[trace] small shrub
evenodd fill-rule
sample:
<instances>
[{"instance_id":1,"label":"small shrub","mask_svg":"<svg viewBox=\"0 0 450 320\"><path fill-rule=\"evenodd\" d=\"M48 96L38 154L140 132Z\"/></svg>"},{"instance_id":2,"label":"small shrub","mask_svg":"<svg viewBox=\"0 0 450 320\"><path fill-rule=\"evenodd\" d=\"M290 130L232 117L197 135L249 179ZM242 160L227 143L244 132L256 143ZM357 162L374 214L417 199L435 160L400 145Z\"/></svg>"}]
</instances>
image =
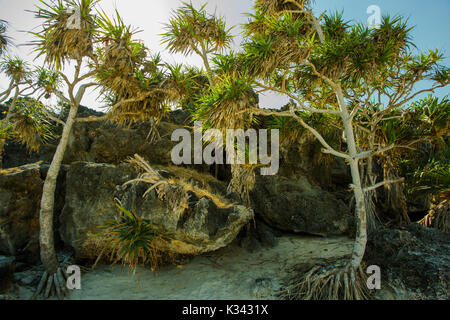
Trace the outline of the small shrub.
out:
<instances>
[{"instance_id":1,"label":"small shrub","mask_svg":"<svg viewBox=\"0 0 450 320\"><path fill-rule=\"evenodd\" d=\"M131 212L127 210L117 203L116 205L122 213L118 219L109 221L105 226L101 226L102 232L97 236L102 244L105 245L97 260L96 264L100 259L106 249L108 253L111 261L114 264L121 262L123 266L128 265L129 269L134 274L138 265L141 264L142 266L149 265L153 272L157 270L162 258L161 252L159 248L163 241L159 233L150 222L141 219Z\"/></svg>"}]
</instances>

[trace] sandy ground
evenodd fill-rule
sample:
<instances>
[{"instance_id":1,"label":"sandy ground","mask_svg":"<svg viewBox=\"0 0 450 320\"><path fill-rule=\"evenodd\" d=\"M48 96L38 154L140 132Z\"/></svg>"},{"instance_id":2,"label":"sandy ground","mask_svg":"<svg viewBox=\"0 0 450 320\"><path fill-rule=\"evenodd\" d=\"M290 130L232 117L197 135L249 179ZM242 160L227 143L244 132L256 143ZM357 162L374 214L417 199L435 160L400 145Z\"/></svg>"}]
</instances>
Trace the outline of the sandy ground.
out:
<instances>
[{"instance_id":1,"label":"sandy ground","mask_svg":"<svg viewBox=\"0 0 450 320\"><path fill-rule=\"evenodd\" d=\"M156 274L146 268L139 268L134 276L126 269L121 273L121 266L109 266L105 265L97 266L95 270L82 274L81 284L83 288L72 292L70 299L75 300L140 300L144 299L157 300L206 300L210 299L227 300L275 299L274 293L280 289L282 280L286 275L286 270L295 264L318 258L337 258L351 253L353 240L348 238L314 238L289 235L279 238L279 245L273 248L262 248L252 253L240 247L233 245L212 253L194 258L189 263L182 266L172 266L163 268Z\"/></svg>"}]
</instances>

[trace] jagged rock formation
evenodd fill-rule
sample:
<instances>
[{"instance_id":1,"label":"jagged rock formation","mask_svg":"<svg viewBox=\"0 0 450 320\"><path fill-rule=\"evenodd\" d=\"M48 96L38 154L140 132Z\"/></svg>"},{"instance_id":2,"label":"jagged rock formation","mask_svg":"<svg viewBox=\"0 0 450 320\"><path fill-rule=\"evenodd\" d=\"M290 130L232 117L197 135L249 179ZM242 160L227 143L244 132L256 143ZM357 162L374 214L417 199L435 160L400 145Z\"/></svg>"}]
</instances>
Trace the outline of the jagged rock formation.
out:
<instances>
[{"instance_id":1,"label":"jagged rock formation","mask_svg":"<svg viewBox=\"0 0 450 320\"><path fill-rule=\"evenodd\" d=\"M450 281L450 235L443 231L412 224L403 230L378 229L370 235L366 252L365 259L369 265L376 265L380 267L382 275L382 288L389 289L385 291L387 298L422 300L446 300L450 298L448 285Z\"/></svg>"},{"instance_id":2,"label":"jagged rock formation","mask_svg":"<svg viewBox=\"0 0 450 320\"><path fill-rule=\"evenodd\" d=\"M199 187L199 191L204 193L203 197L192 191L186 194L187 206L176 210L159 198L155 192L151 192L146 197L142 197L149 186L144 183L124 186L122 184L137 177L137 171L128 164L117 165L88 163L73 165L68 171L66 181L67 185L65 203L60 219L61 225L60 231L63 241L75 249L79 257L92 258L89 246L89 235L100 231L95 227L103 225L117 215L118 211L114 203L114 199L118 199L127 208L140 217L151 222L165 238L169 239L167 250L182 254L199 254L219 249L229 244L235 239L242 227L246 225L253 217L253 211L243 206L229 203L221 203L217 195L220 191L214 188L214 184ZM165 169L164 175L174 175L169 170Z\"/></svg>"},{"instance_id":3,"label":"jagged rock formation","mask_svg":"<svg viewBox=\"0 0 450 320\"><path fill-rule=\"evenodd\" d=\"M285 177L275 176L260 176L257 180L255 187L251 194L253 202L253 207L256 213L263 218L266 223L281 230L320 235L335 235L350 234L353 223L353 219L348 208L343 201L338 199L333 193L324 191L317 187L313 187L305 176L297 179L290 179Z\"/></svg>"}]
</instances>

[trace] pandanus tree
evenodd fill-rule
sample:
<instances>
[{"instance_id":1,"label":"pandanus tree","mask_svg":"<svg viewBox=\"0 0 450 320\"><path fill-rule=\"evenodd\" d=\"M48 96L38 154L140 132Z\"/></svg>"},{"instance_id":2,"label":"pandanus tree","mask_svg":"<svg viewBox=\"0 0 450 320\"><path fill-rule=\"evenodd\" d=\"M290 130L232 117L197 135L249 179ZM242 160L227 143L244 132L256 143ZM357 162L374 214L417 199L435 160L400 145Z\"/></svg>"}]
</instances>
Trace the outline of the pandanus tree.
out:
<instances>
[{"instance_id":1,"label":"pandanus tree","mask_svg":"<svg viewBox=\"0 0 450 320\"><path fill-rule=\"evenodd\" d=\"M60 268L55 249L53 229L54 196L57 179L73 126L77 122L108 120L119 122L133 121L155 117L160 117L167 111L167 103L178 98L177 87L155 61L147 59L147 50L141 42L132 39L134 33L131 27L125 25L118 12L112 20L102 11L96 8L98 1L92 0L74 0L66 2L60 0L50 3L42 2L35 12L36 17L43 20L42 30L33 34L37 38L32 44L39 56L43 56L45 62L62 80L63 87L58 88L51 84L56 80L52 76L40 79L47 95L55 95L70 109L65 121L58 120L63 126L63 131L46 177L43 189L40 211L40 247L41 259L46 269L35 295L36 297L42 292L46 298L54 291L61 298L67 293L64 283L64 274ZM103 117L77 118L78 109L87 89L98 86L109 105L107 114ZM73 79L66 75L72 67Z\"/></svg>"},{"instance_id":2,"label":"pandanus tree","mask_svg":"<svg viewBox=\"0 0 450 320\"><path fill-rule=\"evenodd\" d=\"M192 4L184 2L182 7L176 10L166 27L167 32L163 34L163 44L166 44L171 53L181 53L185 55L196 54L202 58L209 84L209 89L203 83L199 83L199 78L188 74L184 83L194 82L187 91L187 97L194 92L197 106L194 111L196 119L206 121L204 128L211 127L225 133L227 129L243 129L245 115L233 114L233 111L249 107L255 103L255 95L245 79L238 79L227 74L230 70L222 68L220 57L213 56L229 48L232 40L231 29L227 29L224 21L219 17L207 13L205 9L206 4L197 9ZM255 176L252 168L240 165L232 165L232 180L229 186L229 191L235 191L241 198L245 204L249 205L249 191L253 188ZM210 137L205 137L206 141Z\"/></svg>"},{"instance_id":3,"label":"pandanus tree","mask_svg":"<svg viewBox=\"0 0 450 320\"><path fill-rule=\"evenodd\" d=\"M411 45L401 47L389 56L389 60L374 71L374 75L360 82L358 86L345 92L345 97L350 101L354 101L359 108L358 114L355 118L357 136L359 144L368 150L395 145L395 149L381 154L369 156L364 162L363 170L364 174L363 178L365 186L369 186L379 182L380 176L374 170L374 161L378 159L377 163L384 162L382 177L386 180L395 180L399 179L399 173L392 162L393 153L398 153L398 149L406 149L415 148L421 141L429 139L429 135L421 135L419 131L414 132L411 126L405 126L409 121L403 121L408 111L411 115L411 110L415 105L410 103L421 94L433 92L437 89L447 86L450 82L448 68L439 64L443 59L443 55L436 50L431 50L427 53L415 54ZM394 219L399 221L410 222L406 210L406 200L401 183L385 186L387 194L385 207L389 208L400 215ZM386 17L382 26L372 34L377 41L388 35L394 38L405 39L405 43L409 41L409 34L410 30L400 17L392 19ZM376 213L374 204L376 200L376 190L372 190L366 195L369 225L374 229ZM424 88L419 90L415 88L417 83L421 83Z\"/></svg>"},{"instance_id":4,"label":"pandanus tree","mask_svg":"<svg viewBox=\"0 0 450 320\"><path fill-rule=\"evenodd\" d=\"M236 151L234 140L226 140L223 145L223 137L228 136L227 130L245 130L251 128L252 124L252 116L241 112L258 104L258 98L253 89L254 87L248 77L244 74L230 73L226 70L220 70L216 66L215 71L221 75L216 77L216 84L198 100L198 108L195 114L195 119L203 122L203 128L218 130L217 134L213 136L204 136L204 140L219 148L226 146L227 158L233 153L233 158ZM250 157L250 152L256 152L256 150L240 150L238 146L237 157L231 165L231 170L232 178L228 187L228 192L235 192L246 206L251 206L249 194L253 188L255 183L255 164L245 164L246 155ZM216 162L222 163L223 158L216 154Z\"/></svg>"},{"instance_id":5,"label":"pandanus tree","mask_svg":"<svg viewBox=\"0 0 450 320\"><path fill-rule=\"evenodd\" d=\"M409 41L406 26L399 19L393 23L386 17L380 28L372 30L363 25L351 25L343 21L339 15L315 17L308 1L296 0L257 0L249 21L245 27L247 39L244 44L243 63L247 71L254 79L254 83L262 90L284 94L294 101L289 111L275 112L251 107L247 112L255 114L285 116L294 118L322 144L324 153L342 158L349 164L353 182L350 187L354 195L356 220L357 224L356 237L351 258L340 267L316 266L304 275L289 291L288 298L319 298L361 299L367 296L366 278L362 267L367 239L367 222L366 193L397 181L381 181L372 185L365 185L361 176L361 164L364 159L393 149L395 145L381 146L376 145L371 149L364 149L360 142L357 130L357 118L361 115L362 101L359 91L363 83L373 83L383 69L387 68L393 62L392 58L400 55L408 49ZM306 122L301 114L305 112L312 114L328 114L338 116L346 144L347 150L339 150L331 146L316 128ZM383 83L383 87L389 87L389 83ZM384 116L390 117L390 109Z\"/></svg>"},{"instance_id":6,"label":"pandanus tree","mask_svg":"<svg viewBox=\"0 0 450 320\"><path fill-rule=\"evenodd\" d=\"M207 13L205 9L206 4L197 9L190 3L183 2L183 6L176 10L169 22L166 26L167 32L163 34L163 44L166 44L171 53L180 53L188 56L194 53L198 55L202 59L210 85L215 83L210 63L211 55L220 52L225 49L229 48L232 38L230 30L226 28L225 22L219 17Z\"/></svg>"},{"instance_id":7,"label":"pandanus tree","mask_svg":"<svg viewBox=\"0 0 450 320\"><path fill-rule=\"evenodd\" d=\"M4 112L5 116L0 122L0 169L2 166L2 161L5 144L8 138L13 138L23 143L32 151L38 151L41 144L51 138L50 125L45 116L47 110L41 102L39 98L35 99L33 95L41 90L40 84L37 82L37 78L40 74L38 70L32 70L28 64L18 57L6 57L0 63L0 71L10 79L8 87L6 90L0 93L0 103L6 102L7 108ZM42 82L46 79L41 76Z\"/></svg>"},{"instance_id":8,"label":"pandanus tree","mask_svg":"<svg viewBox=\"0 0 450 320\"><path fill-rule=\"evenodd\" d=\"M53 74L41 67L36 70L32 70L28 63L17 57L10 57L6 56L0 62L0 71L10 79L7 89L0 92L0 103L9 101L4 117L0 122L0 168L2 168L3 153L7 138L13 138L25 144L30 150L37 151L42 143L48 141L52 136L50 129L50 124L46 118L47 111L44 105L40 101L41 96L36 99L32 98L35 93L43 88L43 84L47 83L47 91L52 86L57 86L58 78L54 77L50 82L49 80ZM0 20L0 57L4 55L10 41L10 38L6 35L7 29L7 24L5 20Z\"/></svg>"},{"instance_id":9,"label":"pandanus tree","mask_svg":"<svg viewBox=\"0 0 450 320\"><path fill-rule=\"evenodd\" d=\"M434 210L434 206L447 201L449 197L450 175L450 160L449 156L450 148L449 134L450 102L447 95L441 99L430 95L427 97L412 103L398 116L384 122L380 129L378 140L382 143L391 143L395 141L396 145L400 146L391 151L380 160L389 161L389 166L397 170L405 179L405 187L401 191L402 198L406 198L413 203L417 199L429 200L432 208L429 214L420 222L428 227L431 223L435 227L447 230L445 210ZM389 189L388 200L393 201L398 201L398 197Z\"/></svg>"}]
</instances>

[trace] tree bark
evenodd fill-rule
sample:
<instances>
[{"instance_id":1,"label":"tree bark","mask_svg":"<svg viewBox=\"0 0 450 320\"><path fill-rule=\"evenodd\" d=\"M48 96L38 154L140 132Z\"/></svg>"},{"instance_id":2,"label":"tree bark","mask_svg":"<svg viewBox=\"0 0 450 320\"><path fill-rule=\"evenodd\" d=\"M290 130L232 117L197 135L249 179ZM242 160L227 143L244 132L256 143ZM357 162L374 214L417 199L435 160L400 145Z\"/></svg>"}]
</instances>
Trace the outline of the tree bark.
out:
<instances>
[{"instance_id":1,"label":"tree bark","mask_svg":"<svg viewBox=\"0 0 450 320\"><path fill-rule=\"evenodd\" d=\"M54 196L56 187L57 179L68 142L77 113L78 109L78 104L71 105L71 107L62 135L45 180L41 202L40 215L40 250L41 260L49 274L55 274L58 267L58 263L54 243L53 221L54 211L54 204L55 200Z\"/></svg>"},{"instance_id":2,"label":"tree bark","mask_svg":"<svg viewBox=\"0 0 450 320\"><path fill-rule=\"evenodd\" d=\"M359 160L356 158L357 154L356 141L352 121L345 102L344 96L340 87L335 88L335 89L341 112L350 157L349 162L352 176L353 188L356 203L355 210L355 214L357 221L357 232L351 259L350 263L353 268L357 268L361 263L364 255L367 242L367 220L365 200L364 192L362 186L361 178L359 168Z\"/></svg>"}]
</instances>

